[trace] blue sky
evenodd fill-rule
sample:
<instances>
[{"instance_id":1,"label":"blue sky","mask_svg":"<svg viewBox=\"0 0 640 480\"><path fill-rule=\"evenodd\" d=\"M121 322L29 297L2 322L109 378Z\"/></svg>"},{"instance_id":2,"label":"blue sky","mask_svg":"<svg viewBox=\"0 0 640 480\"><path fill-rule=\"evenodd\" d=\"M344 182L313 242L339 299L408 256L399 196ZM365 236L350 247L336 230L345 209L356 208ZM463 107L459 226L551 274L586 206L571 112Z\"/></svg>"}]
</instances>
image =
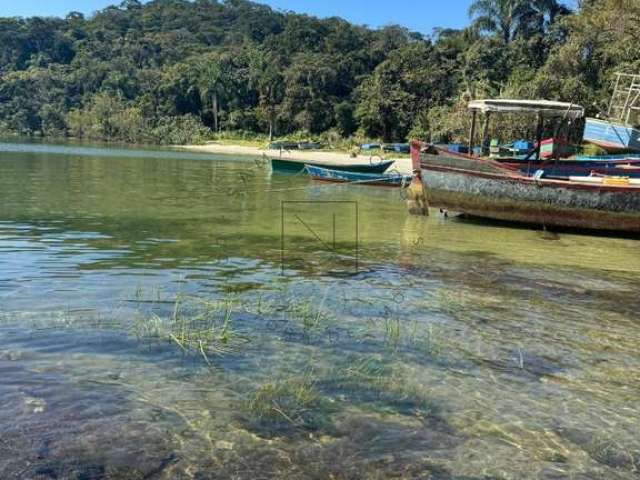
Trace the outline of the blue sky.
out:
<instances>
[{"instance_id":1,"label":"blue sky","mask_svg":"<svg viewBox=\"0 0 640 480\"><path fill-rule=\"evenodd\" d=\"M340 16L354 23L377 27L393 23L402 25L425 34L430 34L435 27L458 28L466 26L469 21L467 14L468 8L472 0L267 0L257 0L261 3L266 3L277 9L290 10L322 17L333 16ZM70 11L80 11L88 15L109 5L119 4L122 0L0 0L0 16L45 16L49 15L64 16ZM575 6L577 0L565 0L567 4Z\"/></svg>"},{"instance_id":2,"label":"blue sky","mask_svg":"<svg viewBox=\"0 0 640 480\"><path fill-rule=\"evenodd\" d=\"M423 33L430 33L434 27L463 27L468 23L467 10L471 0L298 0L261 0L260 3L266 3L277 9L291 10L323 17L330 16L339 16L358 24L365 24L375 27L395 23ZM50 15L63 16L70 11L76 10L88 14L112 4L119 4L121 0L0 0L0 16L43 16Z\"/></svg>"}]
</instances>

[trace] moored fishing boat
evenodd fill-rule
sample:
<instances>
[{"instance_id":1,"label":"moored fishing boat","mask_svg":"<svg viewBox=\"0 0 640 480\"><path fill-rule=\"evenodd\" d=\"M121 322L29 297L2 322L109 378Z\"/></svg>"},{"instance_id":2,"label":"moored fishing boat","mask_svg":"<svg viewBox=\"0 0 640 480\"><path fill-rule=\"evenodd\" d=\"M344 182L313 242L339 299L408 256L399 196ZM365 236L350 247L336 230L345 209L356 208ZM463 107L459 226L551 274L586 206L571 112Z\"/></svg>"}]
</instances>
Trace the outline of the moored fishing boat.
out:
<instances>
[{"instance_id":1,"label":"moored fishing boat","mask_svg":"<svg viewBox=\"0 0 640 480\"><path fill-rule=\"evenodd\" d=\"M399 173L391 173L381 174L356 172L331 169L310 165L306 165L305 168L307 172L312 178L316 180L345 183L368 185L393 186L398 187L409 183L411 179L411 175L403 175Z\"/></svg>"},{"instance_id":2,"label":"moored fishing boat","mask_svg":"<svg viewBox=\"0 0 640 480\"><path fill-rule=\"evenodd\" d=\"M383 144L382 147L385 152L389 152L402 153L408 154L410 152L410 148L408 143L394 143L390 144Z\"/></svg>"},{"instance_id":3,"label":"moored fishing boat","mask_svg":"<svg viewBox=\"0 0 640 480\"><path fill-rule=\"evenodd\" d=\"M584 133L583 140L601 147L609 151L640 151L640 130L632 127L631 126L599 119L587 118Z\"/></svg>"},{"instance_id":4,"label":"moored fishing boat","mask_svg":"<svg viewBox=\"0 0 640 480\"><path fill-rule=\"evenodd\" d=\"M570 176L590 175L592 173L596 173L604 175L621 176L623 175L636 178L640 178L640 160L627 159L625 160L589 160L585 159L581 160L576 159L566 160L548 160L530 161L518 159L509 159L511 160L499 162L501 165L515 169L526 175L531 175L538 171L543 170L545 174L551 176L555 175Z\"/></svg>"},{"instance_id":5,"label":"moored fishing boat","mask_svg":"<svg viewBox=\"0 0 640 480\"><path fill-rule=\"evenodd\" d=\"M437 152L421 151L421 142L412 142L412 161L415 177L421 181L428 201L433 206L459 212L478 217L547 226L619 231L640 233L640 186L632 183L579 181L548 179L524 175L491 160L448 156Z\"/></svg>"},{"instance_id":6,"label":"moored fishing boat","mask_svg":"<svg viewBox=\"0 0 640 480\"><path fill-rule=\"evenodd\" d=\"M640 156L627 155L590 157L586 156L580 156L569 159L542 159L537 160L527 155L516 156L493 159L504 167L516 170L525 175L531 175L538 171L542 170L548 175L570 176L589 175L593 173L608 175L622 175L636 178L640 178ZM447 156L465 158L480 158L465 154L456 153L437 145L432 148L437 149L440 153Z\"/></svg>"},{"instance_id":7,"label":"moored fishing boat","mask_svg":"<svg viewBox=\"0 0 640 480\"><path fill-rule=\"evenodd\" d=\"M601 113L604 118L587 118L583 137L584 141L597 145L610 152L623 151L631 151L640 152L640 130L637 126L640 119L640 74L632 74L620 72L614 74L616 78L607 111Z\"/></svg>"},{"instance_id":8,"label":"moored fishing boat","mask_svg":"<svg viewBox=\"0 0 640 480\"><path fill-rule=\"evenodd\" d=\"M389 169L394 162L393 160L383 160L379 162L338 164L334 163L323 163L295 160L275 159L271 159L271 166L274 171L297 173L301 172L305 170L305 165L309 165L341 171L346 171L364 173L380 174Z\"/></svg>"},{"instance_id":9,"label":"moored fishing boat","mask_svg":"<svg viewBox=\"0 0 640 480\"><path fill-rule=\"evenodd\" d=\"M585 109L578 104L539 100L486 99L470 101L469 108L472 114L472 123L469 144L466 148L437 147L440 153L450 156L469 158L477 158L483 154L505 166L517 170L526 175L531 175L542 170L549 176L589 176L592 172L608 175L623 175L633 177L640 177L640 157L635 158L631 155L611 157L593 157L565 158L571 154L572 149L566 138L559 136L544 139L545 121L551 120L557 123L571 123L582 118ZM490 117L501 114L535 115L537 119L537 139L536 143L520 141L502 145L495 139L489 142ZM474 149L477 118L479 114L485 115L481 146ZM478 154L468 153L476 150Z\"/></svg>"}]
</instances>

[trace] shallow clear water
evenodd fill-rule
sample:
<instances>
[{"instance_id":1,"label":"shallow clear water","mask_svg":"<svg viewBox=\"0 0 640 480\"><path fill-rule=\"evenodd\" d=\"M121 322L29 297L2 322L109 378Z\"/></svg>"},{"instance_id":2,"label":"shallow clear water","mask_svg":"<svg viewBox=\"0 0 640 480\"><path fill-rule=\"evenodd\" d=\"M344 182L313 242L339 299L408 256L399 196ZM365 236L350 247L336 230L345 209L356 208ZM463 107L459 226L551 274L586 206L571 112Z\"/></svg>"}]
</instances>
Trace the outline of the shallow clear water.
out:
<instances>
[{"instance_id":1,"label":"shallow clear water","mask_svg":"<svg viewBox=\"0 0 640 480\"><path fill-rule=\"evenodd\" d=\"M302 176L273 174L259 159L58 145L0 144L0 479L107 478L434 478L439 479L638 478L640 467L640 256L638 239L551 233L444 217L435 212L428 219L408 217L398 190L316 184Z\"/></svg>"}]
</instances>

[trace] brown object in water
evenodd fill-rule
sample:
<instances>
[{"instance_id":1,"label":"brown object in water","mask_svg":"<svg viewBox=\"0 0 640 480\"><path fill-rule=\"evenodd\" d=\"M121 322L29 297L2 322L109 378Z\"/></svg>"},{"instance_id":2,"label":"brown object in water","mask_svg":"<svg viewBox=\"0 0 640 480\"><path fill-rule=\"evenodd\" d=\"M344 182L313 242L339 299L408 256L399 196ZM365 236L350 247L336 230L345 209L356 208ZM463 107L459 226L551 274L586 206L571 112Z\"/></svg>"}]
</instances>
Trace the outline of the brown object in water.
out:
<instances>
[{"instance_id":1,"label":"brown object in water","mask_svg":"<svg viewBox=\"0 0 640 480\"><path fill-rule=\"evenodd\" d=\"M410 214L428 216L429 214L428 210L429 206L427 200L424 184L421 177L420 154L421 142L413 140L410 144L411 150L412 167L413 175L411 182L407 190L407 206Z\"/></svg>"}]
</instances>

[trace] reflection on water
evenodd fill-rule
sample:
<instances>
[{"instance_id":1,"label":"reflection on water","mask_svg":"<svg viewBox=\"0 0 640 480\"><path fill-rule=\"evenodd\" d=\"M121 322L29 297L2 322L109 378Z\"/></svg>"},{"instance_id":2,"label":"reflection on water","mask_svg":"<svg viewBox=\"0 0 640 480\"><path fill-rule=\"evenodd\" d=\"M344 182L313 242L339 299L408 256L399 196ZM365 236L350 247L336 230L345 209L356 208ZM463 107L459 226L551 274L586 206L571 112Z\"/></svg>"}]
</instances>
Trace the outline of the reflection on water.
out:
<instances>
[{"instance_id":1,"label":"reflection on water","mask_svg":"<svg viewBox=\"0 0 640 480\"><path fill-rule=\"evenodd\" d=\"M636 478L640 470L640 323L638 240L541 232L432 216L427 219L408 217L397 190L314 184L302 176L274 174L252 159L184 155L173 152L105 151L93 148L1 145L0 150L0 468L0 478L436 478L440 479L535 478ZM354 264L356 232L359 260Z\"/></svg>"}]
</instances>

